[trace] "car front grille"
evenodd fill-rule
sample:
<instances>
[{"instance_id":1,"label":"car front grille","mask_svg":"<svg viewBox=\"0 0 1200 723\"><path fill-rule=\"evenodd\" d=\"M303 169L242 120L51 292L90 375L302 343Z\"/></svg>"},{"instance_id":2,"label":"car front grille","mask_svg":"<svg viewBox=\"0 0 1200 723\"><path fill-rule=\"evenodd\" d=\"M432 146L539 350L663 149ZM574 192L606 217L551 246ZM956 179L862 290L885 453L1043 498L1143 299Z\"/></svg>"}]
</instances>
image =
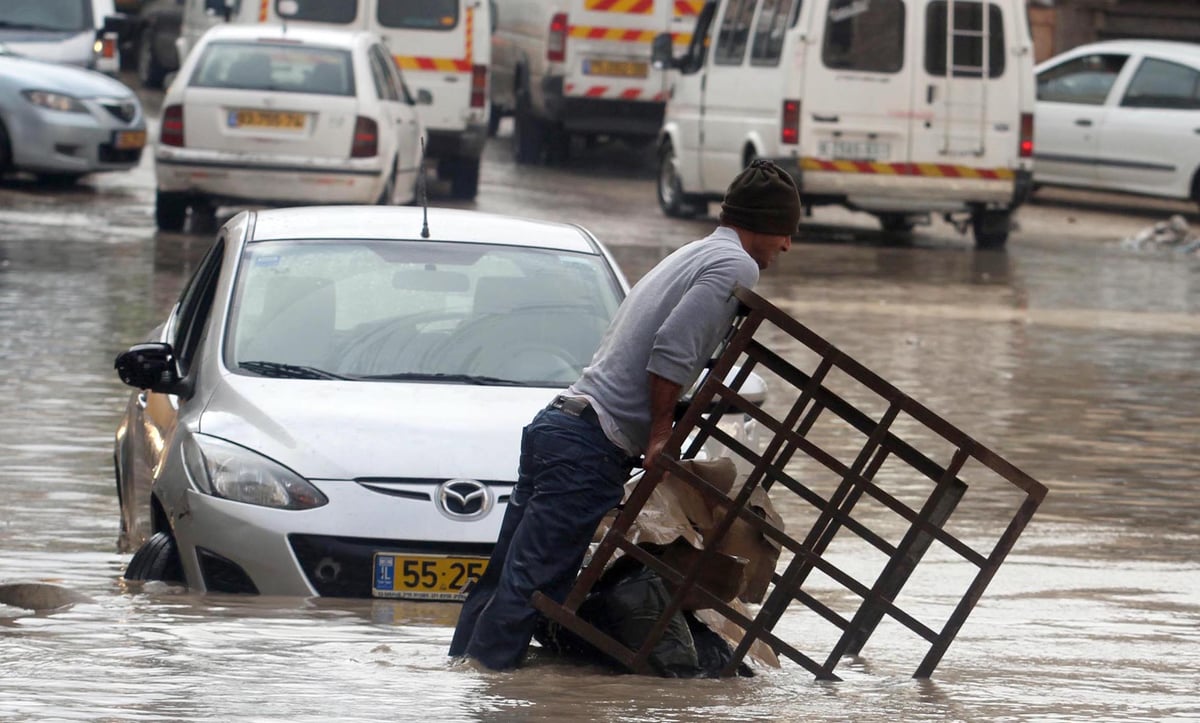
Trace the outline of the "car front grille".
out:
<instances>
[{"instance_id":1,"label":"car front grille","mask_svg":"<svg viewBox=\"0 0 1200 723\"><path fill-rule=\"evenodd\" d=\"M137 112L137 107L135 103L131 101L101 100L100 104L106 111L116 118L124 122L129 122L133 120Z\"/></svg>"},{"instance_id":2,"label":"car front grille","mask_svg":"<svg viewBox=\"0 0 1200 723\"><path fill-rule=\"evenodd\" d=\"M488 557L494 544L487 543L434 542L292 534L288 536L288 541L308 580L320 596L372 598L372 585L374 554L380 552L423 554L438 554Z\"/></svg>"}]
</instances>

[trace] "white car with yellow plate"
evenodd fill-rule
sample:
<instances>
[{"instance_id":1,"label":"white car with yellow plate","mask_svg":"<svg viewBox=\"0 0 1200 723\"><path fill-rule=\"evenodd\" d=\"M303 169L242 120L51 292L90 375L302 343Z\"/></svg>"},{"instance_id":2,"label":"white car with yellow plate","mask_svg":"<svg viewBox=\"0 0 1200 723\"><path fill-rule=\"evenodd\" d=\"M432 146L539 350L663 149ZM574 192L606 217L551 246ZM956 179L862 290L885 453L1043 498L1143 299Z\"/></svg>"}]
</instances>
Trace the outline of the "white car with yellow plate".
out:
<instances>
[{"instance_id":1,"label":"white car with yellow plate","mask_svg":"<svg viewBox=\"0 0 1200 723\"><path fill-rule=\"evenodd\" d=\"M156 220L161 229L180 230L188 213L211 218L218 205L393 204L413 201L420 171L422 126L416 106L431 99L426 91L418 98L410 93L380 36L369 32L274 26L218 26L208 31L188 57L164 98L161 128L155 153L157 181Z\"/></svg>"}]
</instances>

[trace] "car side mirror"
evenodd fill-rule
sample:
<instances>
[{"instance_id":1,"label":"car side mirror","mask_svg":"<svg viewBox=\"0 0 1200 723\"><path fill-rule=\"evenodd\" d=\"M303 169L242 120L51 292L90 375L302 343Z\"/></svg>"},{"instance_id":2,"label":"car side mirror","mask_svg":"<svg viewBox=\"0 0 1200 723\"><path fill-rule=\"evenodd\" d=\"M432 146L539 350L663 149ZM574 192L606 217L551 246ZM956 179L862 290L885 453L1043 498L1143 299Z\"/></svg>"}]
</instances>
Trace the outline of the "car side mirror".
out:
<instances>
[{"instance_id":1,"label":"car side mirror","mask_svg":"<svg viewBox=\"0 0 1200 723\"><path fill-rule=\"evenodd\" d=\"M679 67L672 56L673 50L673 43L671 34L666 32L657 34L652 40L651 53L651 62L654 69L661 70Z\"/></svg>"},{"instance_id":2,"label":"car side mirror","mask_svg":"<svg viewBox=\"0 0 1200 723\"><path fill-rule=\"evenodd\" d=\"M102 27L98 33L98 38L110 33L114 33L121 38L125 38L130 29L131 25L127 16L118 14L105 16Z\"/></svg>"},{"instance_id":3,"label":"car side mirror","mask_svg":"<svg viewBox=\"0 0 1200 723\"><path fill-rule=\"evenodd\" d=\"M154 392L173 394L183 394L186 390L179 377L175 354L170 344L155 342L136 345L116 357L114 366L122 382L137 389L147 389Z\"/></svg>"},{"instance_id":4,"label":"car side mirror","mask_svg":"<svg viewBox=\"0 0 1200 723\"><path fill-rule=\"evenodd\" d=\"M416 101L418 105L431 105L433 102L433 94L427 89L419 89L416 94Z\"/></svg>"}]
</instances>

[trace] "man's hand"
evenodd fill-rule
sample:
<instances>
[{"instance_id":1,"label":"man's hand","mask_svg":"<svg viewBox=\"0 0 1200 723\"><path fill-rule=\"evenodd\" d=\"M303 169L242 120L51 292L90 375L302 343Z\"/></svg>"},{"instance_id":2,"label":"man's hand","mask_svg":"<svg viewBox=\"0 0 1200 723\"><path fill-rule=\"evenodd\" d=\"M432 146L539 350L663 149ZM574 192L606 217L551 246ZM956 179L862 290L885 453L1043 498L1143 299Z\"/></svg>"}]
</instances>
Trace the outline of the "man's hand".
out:
<instances>
[{"instance_id":1,"label":"man's hand","mask_svg":"<svg viewBox=\"0 0 1200 723\"><path fill-rule=\"evenodd\" d=\"M648 473L658 468L655 462L660 454L672 451L665 449L673 431L674 413L676 404L682 392L682 386L650 372L649 380L651 415L651 428L645 456L645 468Z\"/></svg>"}]
</instances>

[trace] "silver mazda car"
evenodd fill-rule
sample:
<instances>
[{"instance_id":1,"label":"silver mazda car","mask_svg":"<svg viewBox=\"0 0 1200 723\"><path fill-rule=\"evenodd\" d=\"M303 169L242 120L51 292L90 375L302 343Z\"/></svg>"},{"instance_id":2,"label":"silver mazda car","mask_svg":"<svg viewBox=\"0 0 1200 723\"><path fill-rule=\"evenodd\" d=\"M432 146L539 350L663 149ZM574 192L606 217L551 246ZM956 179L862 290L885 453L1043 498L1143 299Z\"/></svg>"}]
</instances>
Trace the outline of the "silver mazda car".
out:
<instances>
[{"instance_id":1,"label":"silver mazda car","mask_svg":"<svg viewBox=\"0 0 1200 723\"><path fill-rule=\"evenodd\" d=\"M122 380L134 388L116 434L115 457L123 550L135 551L125 578L182 582L194 590L307 596L388 597L453 600L466 580L482 572L517 474L521 428L577 375L590 359L628 284L598 239L580 227L448 209L392 207L310 207L239 213L224 226L163 324L145 341L120 354L115 364Z\"/></svg>"}]
</instances>

